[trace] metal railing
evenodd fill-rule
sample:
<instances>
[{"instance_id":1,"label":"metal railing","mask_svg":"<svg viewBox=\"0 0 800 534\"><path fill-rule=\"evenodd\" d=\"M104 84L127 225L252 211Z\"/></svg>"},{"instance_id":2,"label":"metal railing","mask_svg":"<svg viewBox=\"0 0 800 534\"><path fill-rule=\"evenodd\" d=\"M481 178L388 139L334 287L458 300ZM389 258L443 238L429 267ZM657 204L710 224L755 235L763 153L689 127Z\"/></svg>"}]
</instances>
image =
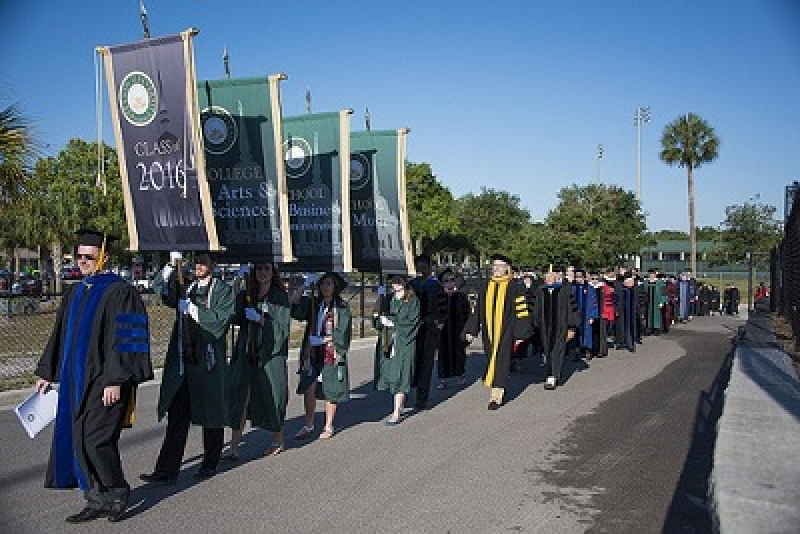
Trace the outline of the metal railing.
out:
<instances>
[{"instance_id":1,"label":"metal railing","mask_svg":"<svg viewBox=\"0 0 800 534\"><path fill-rule=\"evenodd\" d=\"M57 310L61 300L61 294L47 293L38 296L14 294L0 291L0 391L30 386L35 382L34 371L53 329ZM150 329L151 356L156 367L162 367L175 318L175 310L158 303L158 299L151 293L143 293L142 297L147 307ZM353 284L344 292L343 297L350 305L353 323L352 328L354 338L373 336L377 334L372 327L372 308L377 295L375 285L359 285ZM293 321L289 347L299 347L304 329L304 323ZM234 329L229 330L228 347L233 343Z\"/></svg>"}]
</instances>

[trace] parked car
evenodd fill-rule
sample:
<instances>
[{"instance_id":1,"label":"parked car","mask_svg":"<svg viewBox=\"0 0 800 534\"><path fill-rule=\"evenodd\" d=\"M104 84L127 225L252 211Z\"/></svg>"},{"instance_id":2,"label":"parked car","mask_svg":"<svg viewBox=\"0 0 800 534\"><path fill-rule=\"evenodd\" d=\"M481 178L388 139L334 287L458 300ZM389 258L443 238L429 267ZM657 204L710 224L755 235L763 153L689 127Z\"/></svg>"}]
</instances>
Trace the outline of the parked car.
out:
<instances>
[{"instance_id":1,"label":"parked car","mask_svg":"<svg viewBox=\"0 0 800 534\"><path fill-rule=\"evenodd\" d=\"M62 268L62 279L67 280L76 280L82 278L82 274L80 270L77 266L66 266Z\"/></svg>"}]
</instances>

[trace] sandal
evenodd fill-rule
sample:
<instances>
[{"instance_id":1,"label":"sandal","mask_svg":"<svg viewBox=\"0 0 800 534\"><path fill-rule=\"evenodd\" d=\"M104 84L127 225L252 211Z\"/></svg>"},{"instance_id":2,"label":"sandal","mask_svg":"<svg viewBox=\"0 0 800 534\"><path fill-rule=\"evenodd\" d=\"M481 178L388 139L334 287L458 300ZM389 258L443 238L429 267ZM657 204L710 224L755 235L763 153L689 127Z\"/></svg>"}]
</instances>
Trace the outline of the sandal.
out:
<instances>
[{"instance_id":1,"label":"sandal","mask_svg":"<svg viewBox=\"0 0 800 534\"><path fill-rule=\"evenodd\" d=\"M272 456L276 456L284 451L284 444L275 442L271 444L268 449L264 452L263 456L267 457Z\"/></svg>"},{"instance_id":2,"label":"sandal","mask_svg":"<svg viewBox=\"0 0 800 534\"><path fill-rule=\"evenodd\" d=\"M319 436L320 439L330 439L334 434L335 430L331 427L332 428L325 428L324 430Z\"/></svg>"},{"instance_id":3,"label":"sandal","mask_svg":"<svg viewBox=\"0 0 800 534\"><path fill-rule=\"evenodd\" d=\"M295 434L294 439L300 440L303 439L308 439L314 431L314 426L304 426Z\"/></svg>"}]
</instances>

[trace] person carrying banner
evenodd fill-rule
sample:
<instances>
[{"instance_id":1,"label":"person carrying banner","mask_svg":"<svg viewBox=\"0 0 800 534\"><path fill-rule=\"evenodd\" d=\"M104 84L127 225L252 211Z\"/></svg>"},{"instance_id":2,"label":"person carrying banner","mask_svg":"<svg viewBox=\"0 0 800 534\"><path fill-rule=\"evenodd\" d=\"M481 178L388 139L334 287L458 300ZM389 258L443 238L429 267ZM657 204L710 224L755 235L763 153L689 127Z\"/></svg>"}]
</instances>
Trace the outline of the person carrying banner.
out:
<instances>
[{"instance_id":1,"label":"person carrying banner","mask_svg":"<svg viewBox=\"0 0 800 534\"><path fill-rule=\"evenodd\" d=\"M488 410L498 410L503 403L503 399L510 372L511 355L515 345L521 342L531 335L533 326L529 312L523 286L513 281L511 275L511 260L503 254L495 254L491 256L492 266L492 276L478 294L478 300L464 328L462 336L470 344L480 331L482 332L483 348L487 358L487 366L483 379L484 384L491 389Z\"/></svg>"},{"instance_id":2,"label":"person carrying banner","mask_svg":"<svg viewBox=\"0 0 800 534\"><path fill-rule=\"evenodd\" d=\"M403 275L397 274L390 277L391 294L385 295L385 291L381 291L373 313L373 325L379 332L375 355L375 388L380 391L387 390L393 395L393 411L384 423L390 426L398 424L402 419L406 396L410 391L416 347L416 338L419 328L419 301L411 288L407 286L407 278Z\"/></svg>"},{"instance_id":3,"label":"person carrying banner","mask_svg":"<svg viewBox=\"0 0 800 534\"><path fill-rule=\"evenodd\" d=\"M441 284L433 275L431 257L426 254L420 254L414 259L416 276L410 283L420 303L420 325L416 341L416 351L412 386L416 388L416 395L415 410L420 411L428 409L428 404L433 367L443 325L447 299Z\"/></svg>"},{"instance_id":4,"label":"person carrying banner","mask_svg":"<svg viewBox=\"0 0 800 534\"><path fill-rule=\"evenodd\" d=\"M178 311L166 354L157 409L158 420L168 417L165 436L153 472L139 477L146 482L173 484L177 479L187 440L190 424L202 425L204 454L200 469L193 475L197 480L215 476L224 442L224 428L227 424L227 404L225 398L225 385L227 350L226 335L234 312L235 298L231 286L213 275L213 263L209 252L197 252L194 256L194 272L196 279L187 287L183 284L182 255L173 251L170 262L154 278L153 289L166 305Z\"/></svg>"},{"instance_id":5,"label":"person carrying banner","mask_svg":"<svg viewBox=\"0 0 800 534\"><path fill-rule=\"evenodd\" d=\"M252 272L247 264L240 267L240 274L247 278L246 288L237 295L235 312L233 322L239 326L235 349L228 368L228 406L232 435L229 451L224 458L231 461L238 460L238 449L246 419L250 419L252 426L266 429L272 433L271 443L263 455L273 456L281 453L284 449L283 429L288 401L288 359L291 312L287 293L282 284L277 266L270 262L255 263Z\"/></svg>"},{"instance_id":6,"label":"person carrying banner","mask_svg":"<svg viewBox=\"0 0 800 534\"><path fill-rule=\"evenodd\" d=\"M37 391L44 394L54 382L59 383L59 398L52 446L45 483L48 488L79 488L84 491L86 505L81 511L66 518L68 523L80 523L106 516L112 523L121 520L127 508L130 490L122 468L118 444L122 428L132 423L136 385L153 378L146 309L137 291L121 278L103 269L108 259L108 245L114 238L96 230L78 230L77 260L83 279L68 289L63 296L49 340L35 370Z\"/></svg>"},{"instance_id":7,"label":"person carrying banner","mask_svg":"<svg viewBox=\"0 0 800 534\"><path fill-rule=\"evenodd\" d=\"M340 274L330 271L322 275L317 284L320 296L318 304L302 294L302 288L298 288L290 298L292 318L307 321L301 350L302 360L297 393L304 396L305 419L303 427L295 434L295 439L309 439L314 431L314 419L317 399L325 401L325 425L319 439L330 439L335 433L334 420L338 404L349 400L349 380L347 364L347 357L351 340L352 325L350 307L340 296L347 283ZM314 281L310 276L306 283Z\"/></svg>"}]
</instances>

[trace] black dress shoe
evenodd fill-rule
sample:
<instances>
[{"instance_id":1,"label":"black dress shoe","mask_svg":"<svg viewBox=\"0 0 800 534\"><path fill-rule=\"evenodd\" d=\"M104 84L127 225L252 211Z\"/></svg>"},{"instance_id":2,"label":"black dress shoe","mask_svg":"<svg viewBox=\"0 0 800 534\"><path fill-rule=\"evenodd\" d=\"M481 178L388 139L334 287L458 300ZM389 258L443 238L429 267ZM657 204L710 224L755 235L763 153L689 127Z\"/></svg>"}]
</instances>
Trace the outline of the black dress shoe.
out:
<instances>
[{"instance_id":1,"label":"black dress shoe","mask_svg":"<svg viewBox=\"0 0 800 534\"><path fill-rule=\"evenodd\" d=\"M488 410L493 411L495 411L499 409L500 408L500 404L499 403L495 401L491 401L488 405Z\"/></svg>"},{"instance_id":2,"label":"black dress shoe","mask_svg":"<svg viewBox=\"0 0 800 534\"><path fill-rule=\"evenodd\" d=\"M86 507L76 514L66 517L65 521L68 523L81 523L91 521L100 517L107 515L107 512L102 509Z\"/></svg>"},{"instance_id":3,"label":"black dress shoe","mask_svg":"<svg viewBox=\"0 0 800 534\"><path fill-rule=\"evenodd\" d=\"M156 472L146 474L140 474L139 478L143 481L150 483L168 485L172 485L176 483L177 479L177 475L171 475L164 473Z\"/></svg>"},{"instance_id":4,"label":"black dress shoe","mask_svg":"<svg viewBox=\"0 0 800 534\"><path fill-rule=\"evenodd\" d=\"M216 469L208 467L201 467L192 477L199 480L207 479L213 477L216 473Z\"/></svg>"},{"instance_id":5,"label":"black dress shoe","mask_svg":"<svg viewBox=\"0 0 800 534\"><path fill-rule=\"evenodd\" d=\"M118 522L124 519L128 506L128 502L127 498L115 500L111 505L108 511L107 510L108 521L113 522Z\"/></svg>"}]
</instances>

